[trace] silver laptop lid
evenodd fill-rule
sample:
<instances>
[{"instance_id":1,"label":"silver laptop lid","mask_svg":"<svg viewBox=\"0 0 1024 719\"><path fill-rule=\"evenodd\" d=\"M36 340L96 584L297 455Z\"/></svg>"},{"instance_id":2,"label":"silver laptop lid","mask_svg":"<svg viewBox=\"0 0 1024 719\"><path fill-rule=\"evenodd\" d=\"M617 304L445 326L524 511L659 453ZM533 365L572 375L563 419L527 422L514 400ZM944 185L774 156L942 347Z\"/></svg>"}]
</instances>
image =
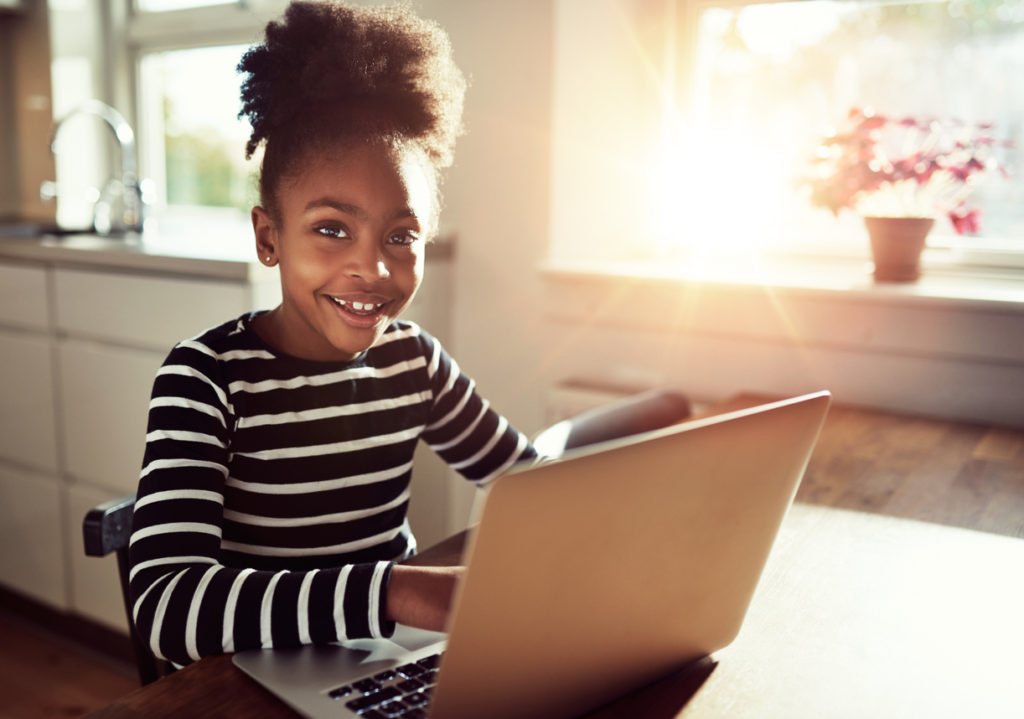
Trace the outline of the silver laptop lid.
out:
<instances>
[{"instance_id":1,"label":"silver laptop lid","mask_svg":"<svg viewBox=\"0 0 1024 719\"><path fill-rule=\"evenodd\" d=\"M559 462L508 474L492 484L471 547L468 571L459 593L430 716L435 719L573 717L729 644L738 632L775 537L805 469L830 402L830 394L822 392L676 426L644 435L577 451Z\"/></svg>"}]
</instances>

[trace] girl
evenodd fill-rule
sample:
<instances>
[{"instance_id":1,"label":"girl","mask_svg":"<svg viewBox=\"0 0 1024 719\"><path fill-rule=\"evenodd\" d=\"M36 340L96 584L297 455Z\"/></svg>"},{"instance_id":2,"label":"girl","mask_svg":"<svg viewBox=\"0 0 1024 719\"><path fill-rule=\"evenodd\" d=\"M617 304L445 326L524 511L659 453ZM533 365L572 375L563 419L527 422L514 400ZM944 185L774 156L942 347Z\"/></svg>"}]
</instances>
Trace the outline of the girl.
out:
<instances>
[{"instance_id":1,"label":"girl","mask_svg":"<svg viewBox=\"0 0 1024 719\"><path fill-rule=\"evenodd\" d=\"M282 21L268 24L264 43L250 49L241 61L243 111L253 128L246 155L263 145L259 204L251 213L259 260L280 270L283 302L271 311L250 313L176 345L155 379L132 535L130 593L135 624L156 655L181 665L213 653L391 635L395 622L441 630L459 570L395 565L417 548L406 518L414 448L421 438L469 480L484 480L537 455L528 442L476 394L473 383L428 333L398 317L414 296L422 278L424 245L438 229L440 171L451 164L465 86L443 30L403 9L354 8L326 2L293 2Z\"/></svg>"}]
</instances>

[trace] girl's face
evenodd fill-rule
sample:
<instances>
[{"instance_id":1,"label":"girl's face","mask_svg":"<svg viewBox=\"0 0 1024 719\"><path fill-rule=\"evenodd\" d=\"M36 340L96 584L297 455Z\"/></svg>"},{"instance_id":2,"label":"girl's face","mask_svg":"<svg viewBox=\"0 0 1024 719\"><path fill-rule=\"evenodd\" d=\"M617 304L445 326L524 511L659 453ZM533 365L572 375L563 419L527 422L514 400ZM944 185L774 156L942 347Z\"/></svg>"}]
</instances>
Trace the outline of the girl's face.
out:
<instances>
[{"instance_id":1,"label":"girl's face","mask_svg":"<svg viewBox=\"0 0 1024 719\"><path fill-rule=\"evenodd\" d=\"M261 206L251 212L261 262L281 265L282 305L259 318L255 329L278 350L299 358L324 361L352 359L371 347L412 300L422 280L425 236L435 221L434 183L416 154L379 145L353 143L338 146L303 166L302 170L282 179L277 190L278 217L274 220Z\"/></svg>"}]
</instances>

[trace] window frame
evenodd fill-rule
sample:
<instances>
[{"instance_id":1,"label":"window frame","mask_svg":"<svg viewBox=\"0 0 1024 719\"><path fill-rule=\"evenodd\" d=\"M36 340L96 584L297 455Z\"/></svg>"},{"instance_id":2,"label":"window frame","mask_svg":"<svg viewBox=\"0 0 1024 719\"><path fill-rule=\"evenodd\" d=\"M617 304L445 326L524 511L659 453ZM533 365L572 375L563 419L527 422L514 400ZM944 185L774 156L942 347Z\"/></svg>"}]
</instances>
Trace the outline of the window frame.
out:
<instances>
[{"instance_id":1,"label":"window frame","mask_svg":"<svg viewBox=\"0 0 1024 719\"><path fill-rule=\"evenodd\" d=\"M222 4L166 11L143 11L137 9L134 0L115 0L110 6L108 47L114 48L109 67L114 69L112 80L116 95L125 99L124 106L130 108L130 120L136 131L140 175L151 180L155 189L152 216L164 220L169 227L182 224L183 217L167 213L162 122L150 116L146 109L146 91L142 82L142 63L145 56L154 53L235 45L248 45L259 41L268 22L281 16L289 0L237 0ZM217 221L229 213L225 209L196 207L187 214Z\"/></svg>"}]
</instances>

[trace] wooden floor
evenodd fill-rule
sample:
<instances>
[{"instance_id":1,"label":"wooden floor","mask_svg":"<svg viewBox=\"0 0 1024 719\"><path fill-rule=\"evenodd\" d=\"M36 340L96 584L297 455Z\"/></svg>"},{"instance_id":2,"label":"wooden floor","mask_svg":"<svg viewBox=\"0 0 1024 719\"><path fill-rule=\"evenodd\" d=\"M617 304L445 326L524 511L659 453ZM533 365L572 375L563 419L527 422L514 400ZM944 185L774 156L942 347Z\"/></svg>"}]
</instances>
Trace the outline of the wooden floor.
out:
<instances>
[{"instance_id":1,"label":"wooden floor","mask_svg":"<svg viewBox=\"0 0 1024 719\"><path fill-rule=\"evenodd\" d=\"M840 406L832 406L797 496L797 501L901 517L1024 538L1024 431L905 416Z\"/></svg>"},{"instance_id":2,"label":"wooden floor","mask_svg":"<svg viewBox=\"0 0 1024 719\"><path fill-rule=\"evenodd\" d=\"M30 719L79 717L102 706L138 687L134 666L113 660L7 611L0 611L0 719Z\"/></svg>"},{"instance_id":3,"label":"wooden floor","mask_svg":"<svg viewBox=\"0 0 1024 719\"><path fill-rule=\"evenodd\" d=\"M984 427L937 420L912 418L844 407L832 408L797 497L797 501L892 515L1024 538L1024 431ZM133 666L113 661L17 617L0 611L0 719L80 716L137 687Z\"/></svg>"}]
</instances>

